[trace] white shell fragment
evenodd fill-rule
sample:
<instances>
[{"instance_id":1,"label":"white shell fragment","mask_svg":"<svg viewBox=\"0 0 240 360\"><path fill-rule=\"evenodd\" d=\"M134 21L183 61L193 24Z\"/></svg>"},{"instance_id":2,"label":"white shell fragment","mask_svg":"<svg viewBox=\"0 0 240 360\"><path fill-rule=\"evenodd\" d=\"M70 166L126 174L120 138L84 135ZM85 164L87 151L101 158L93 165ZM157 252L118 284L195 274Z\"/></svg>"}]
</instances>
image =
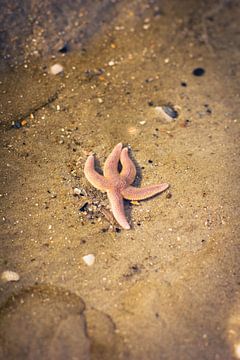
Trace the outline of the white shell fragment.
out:
<instances>
[{"instance_id":1,"label":"white shell fragment","mask_svg":"<svg viewBox=\"0 0 240 360\"><path fill-rule=\"evenodd\" d=\"M108 65L110 66L114 66L115 64L114 60L110 60L112 61L109 61Z\"/></svg>"},{"instance_id":2,"label":"white shell fragment","mask_svg":"<svg viewBox=\"0 0 240 360\"><path fill-rule=\"evenodd\" d=\"M52 75L56 75L62 72L63 72L63 67L62 65L57 63L57 64L52 65L50 68L50 72Z\"/></svg>"},{"instance_id":3,"label":"white shell fragment","mask_svg":"<svg viewBox=\"0 0 240 360\"><path fill-rule=\"evenodd\" d=\"M94 264L95 260L95 256L93 254L89 254L82 257L82 258L86 265L91 266Z\"/></svg>"},{"instance_id":4,"label":"white shell fragment","mask_svg":"<svg viewBox=\"0 0 240 360\"><path fill-rule=\"evenodd\" d=\"M82 192L81 193L81 189L77 188L74 188L73 190L73 194L79 196L80 196Z\"/></svg>"},{"instance_id":5,"label":"white shell fragment","mask_svg":"<svg viewBox=\"0 0 240 360\"><path fill-rule=\"evenodd\" d=\"M1 280L5 282L15 281L19 281L20 277L18 273L14 272L15 271L5 270L7 271L3 271L1 275Z\"/></svg>"},{"instance_id":6,"label":"white shell fragment","mask_svg":"<svg viewBox=\"0 0 240 360\"><path fill-rule=\"evenodd\" d=\"M73 195L76 196L82 196L80 195L86 196L87 194L85 190L81 188L75 187L73 190Z\"/></svg>"}]
</instances>

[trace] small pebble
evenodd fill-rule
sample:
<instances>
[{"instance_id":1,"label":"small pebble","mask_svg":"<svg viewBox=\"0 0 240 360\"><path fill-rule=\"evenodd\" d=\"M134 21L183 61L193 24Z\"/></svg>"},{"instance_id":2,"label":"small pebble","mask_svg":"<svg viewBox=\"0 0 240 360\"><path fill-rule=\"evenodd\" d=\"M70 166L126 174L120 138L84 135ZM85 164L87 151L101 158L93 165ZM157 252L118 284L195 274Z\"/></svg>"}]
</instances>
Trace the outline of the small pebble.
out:
<instances>
[{"instance_id":1,"label":"small pebble","mask_svg":"<svg viewBox=\"0 0 240 360\"><path fill-rule=\"evenodd\" d=\"M74 188L73 190L73 194L78 196L81 195L81 189L77 188Z\"/></svg>"},{"instance_id":2,"label":"small pebble","mask_svg":"<svg viewBox=\"0 0 240 360\"><path fill-rule=\"evenodd\" d=\"M184 124L181 126L186 127L190 126L191 121L188 119L187 119L182 123Z\"/></svg>"},{"instance_id":3,"label":"small pebble","mask_svg":"<svg viewBox=\"0 0 240 360\"><path fill-rule=\"evenodd\" d=\"M52 65L50 68L50 72L52 75L56 75L62 72L63 72L63 67L62 65L57 63L57 64Z\"/></svg>"},{"instance_id":4,"label":"small pebble","mask_svg":"<svg viewBox=\"0 0 240 360\"><path fill-rule=\"evenodd\" d=\"M68 52L69 50L69 45L68 44L64 44L64 46L58 50L60 53L64 54Z\"/></svg>"},{"instance_id":5,"label":"small pebble","mask_svg":"<svg viewBox=\"0 0 240 360\"><path fill-rule=\"evenodd\" d=\"M86 265L91 266L94 264L95 260L95 256L93 254L89 254L82 257L82 258Z\"/></svg>"},{"instance_id":6,"label":"small pebble","mask_svg":"<svg viewBox=\"0 0 240 360\"><path fill-rule=\"evenodd\" d=\"M162 106L163 111L170 117L174 119L178 117L178 113L172 106L168 105L164 106Z\"/></svg>"},{"instance_id":7,"label":"small pebble","mask_svg":"<svg viewBox=\"0 0 240 360\"><path fill-rule=\"evenodd\" d=\"M110 61L109 61L108 65L110 66L114 66L115 64L116 63L112 60Z\"/></svg>"},{"instance_id":8,"label":"small pebble","mask_svg":"<svg viewBox=\"0 0 240 360\"><path fill-rule=\"evenodd\" d=\"M73 194L76 196L86 196L87 194L85 190L80 188L75 187L73 190Z\"/></svg>"},{"instance_id":9,"label":"small pebble","mask_svg":"<svg viewBox=\"0 0 240 360\"><path fill-rule=\"evenodd\" d=\"M187 83L183 81L181 83L182 88L183 87L187 87Z\"/></svg>"},{"instance_id":10,"label":"small pebble","mask_svg":"<svg viewBox=\"0 0 240 360\"><path fill-rule=\"evenodd\" d=\"M199 76L197 77L202 76L205 74L205 70L204 69L199 67L200 68L195 68L192 73L194 76Z\"/></svg>"},{"instance_id":11,"label":"small pebble","mask_svg":"<svg viewBox=\"0 0 240 360\"><path fill-rule=\"evenodd\" d=\"M12 125L11 123L12 127L12 128L19 129L22 127L21 122L19 121L12 121Z\"/></svg>"},{"instance_id":12,"label":"small pebble","mask_svg":"<svg viewBox=\"0 0 240 360\"><path fill-rule=\"evenodd\" d=\"M84 202L79 209L80 212L84 212L88 210L90 211L90 209L88 209L88 202Z\"/></svg>"},{"instance_id":13,"label":"small pebble","mask_svg":"<svg viewBox=\"0 0 240 360\"><path fill-rule=\"evenodd\" d=\"M27 125L27 121L24 119L22 120L21 121L21 125L22 127Z\"/></svg>"},{"instance_id":14,"label":"small pebble","mask_svg":"<svg viewBox=\"0 0 240 360\"><path fill-rule=\"evenodd\" d=\"M178 113L172 106L168 105L163 105L165 106L156 106L155 108L155 112L159 115L165 116L166 120L171 121L174 119L176 119L178 117Z\"/></svg>"},{"instance_id":15,"label":"small pebble","mask_svg":"<svg viewBox=\"0 0 240 360\"><path fill-rule=\"evenodd\" d=\"M5 270L7 271L3 271L1 275L1 280L5 282L8 282L19 281L20 277L18 273L14 272L15 271Z\"/></svg>"},{"instance_id":16,"label":"small pebble","mask_svg":"<svg viewBox=\"0 0 240 360\"><path fill-rule=\"evenodd\" d=\"M144 30L148 30L150 28L150 24L144 24L143 27Z\"/></svg>"}]
</instances>

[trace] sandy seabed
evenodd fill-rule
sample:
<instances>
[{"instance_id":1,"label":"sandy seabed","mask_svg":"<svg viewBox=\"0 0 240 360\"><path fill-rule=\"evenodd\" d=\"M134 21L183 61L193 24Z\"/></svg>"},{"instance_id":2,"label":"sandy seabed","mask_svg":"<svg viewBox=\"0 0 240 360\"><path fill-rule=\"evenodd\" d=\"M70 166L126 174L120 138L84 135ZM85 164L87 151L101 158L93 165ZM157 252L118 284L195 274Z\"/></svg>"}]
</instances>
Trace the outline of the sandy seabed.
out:
<instances>
[{"instance_id":1,"label":"sandy seabed","mask_svg":"<svg viewBox=\"0 0 240 360\"><path fill-rule=\"evenodd\" d=\"M239 196L239 66L240 50L239 23L240 13L238 1L143 1L129 1L76 2L43 1L41 8L26 0L20 8L17 2L3 2L0 18L3 29L1 47L3 57L0 64L1 164L1 214L0 273L9 270L17 273L21 279L14 282L0 281L0 358L6 360L16 359L167 360L223 360L240 359ZM132 230L124 231L112 220L106 195L93 188L84 177L83 167L87 157L92 151L97 155L99 170L114 145L120 142L131 147L131 156L137 166L136 186L164 182L171 183L170 189L159 196L137 204L126 202L124 207ZM163 106L176 110L178 117L165 117L159 110ZM64 70L56 75L51 74L51 65L60 64ZM92 253L96 261L88 267L82 258Z\"/></svg>"}]
</instances>

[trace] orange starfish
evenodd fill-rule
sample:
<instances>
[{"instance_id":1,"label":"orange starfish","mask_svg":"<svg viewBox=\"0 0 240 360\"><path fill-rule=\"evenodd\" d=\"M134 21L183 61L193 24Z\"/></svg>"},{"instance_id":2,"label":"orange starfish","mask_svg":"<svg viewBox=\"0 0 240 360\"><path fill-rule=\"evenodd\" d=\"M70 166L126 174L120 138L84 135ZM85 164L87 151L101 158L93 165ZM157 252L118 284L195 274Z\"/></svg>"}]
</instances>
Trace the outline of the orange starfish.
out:
<instances>
[{"instance_id":1,"label":"orange starfish","mask_svg":"<svg viewBox=\"0 0 240 360\"><path fill-rule=\"evenodd\" d=\"M113 215L121 227L125 229L131 229L124 213L123 199L132 200L142 200L153 196L166 190L169 186L169 185L165 183L161 184L148 186L143 188L138 188L131 186L136 176L136 168L133 162L128 155L128 147L122 149L122 143L120 143L115 146L113 150L106 160L103 171L104 176L99 174L94 167L94 156L90 154L85 164L84 173L89 182L96 188L107 193ZM118 170L118 165L120 159L122 167L121 173Z\"/></svg>"}]
</instances>

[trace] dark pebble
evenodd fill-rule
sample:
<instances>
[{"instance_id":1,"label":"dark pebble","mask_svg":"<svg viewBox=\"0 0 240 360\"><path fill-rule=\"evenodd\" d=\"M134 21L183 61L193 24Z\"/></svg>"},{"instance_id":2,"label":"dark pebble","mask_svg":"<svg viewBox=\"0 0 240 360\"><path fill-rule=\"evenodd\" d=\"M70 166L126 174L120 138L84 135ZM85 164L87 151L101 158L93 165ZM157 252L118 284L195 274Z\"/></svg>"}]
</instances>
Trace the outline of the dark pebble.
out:
<instances>
[{"instance_id":1,"label":"dark pebble","mask_svg":"<svg viewBox=\"0 0 240 360\"><path fill-rule=\"evenodd\" d=\"M84 203L79 209L79 211L83 212L87 210L88 204L88 202Z\"/></svg>"},{"instance_id":2,"label":"dark pebble","mask_svg":"<svg viewBox=\"0 0 240 360\"><path fill-rule=\"evenodd\" d=\"M212 22L214 21L214 17L210 16L208 16L207 19L208 20Z\"/></svg>"},{"instance_id":3,"label":"dark pebble","mask_svg":"<svg viewBox=\"0 0 240 360\"><path fill-rule=\"evenodd\" d=\"M141 270L138 265L139 264L135 264L131 266L131 268L133 271L134 272L140 272Z\"/></svg>"},{"instance_id":4,"label":"dark pebble","mask_svg":"<svg viewBox=\"0 0 240 360\"><path fill-rule=\"evenodd\" d=\"M100 68L99 69L95 69L91 70L92 69L87 69L85 72L85 76L88 80L92 80L95 77L102 75L104 73L104 69Z\"/></svg>"},{"instance_id":5,"label":"dark pebble","mask_svg":"<svg viewBox=\"0 0 240 360\"><path fill-rule=\"evenodd\" d=\"M166 106L162 106L163 111L170 117L174 119L178 117L178 113L173 107L169 105L164 105Z\"/></svg>"},{"instance_id":6,"label":"dark pebble","mask_svg":"<svg viewBox=\"0 0 240 360\"><path fill-rule=\"evenodd\" d=\"M172 198L172 193L168 193L166 196L167 200L168 199Z\"/></svg>"},{"instance_id":7,"label":"dark pebble","mask_svg":"<svg viewBox=\"0 0 240 360\"><path fill-rule=\"evenodd\" d=\"M204 104L205 109L206 107L206 111L209 115L210 113L211 115L212 111L209 106L208 104Z\"/></svg>"},{"instance_id":8,"label":"dark pebble","mask_svg":"<svg viewBox=\"0 0 240 360\"><path fill-rule=\"evenodd\" d=\"M154 106L154 102L152 101L148 101L148 105L150 106Z\"/></svg>"},{"instance_id":9,"label":"dark pebble","mask_svg":"<svg viewBox=\"0 0 240 360\"><path fill-rule=\"evenodd\" d=\"M181 86L183 87L187 87L187 83L185 82L181 82Z\"/></svg>"},{"instance_id":10,"label":"dark pebble","mask_svg":"<svg viewBox=\"0 0 240 360\"><path fill-rule=\"evenodd\" d=\"M65 44L60 50L59 48L59 52L63 54L67 53L70 49L68 44Z\"/></svg>"},{"instance_id":11,"label":"dark pebble","mask_svg":"<svg viewBox=\"0 0 240 360\"><path fill-rule=\"evenodd\" d=\"M22 126L20 121L16 121L12 123L12 128L19 129L22 127Z\"/></svg>"},{"instance_id":12,"label":"dark pebble","mask_svg":"<svg viewBox=\"0 0 240 360\"><path fill-rule=\"evenodd\" d=\"M184 122L184 127L188 127L190 125L191 121L188 119L187 118Z\"/></svg>"},{"instance_id":13,"label":"dark pebble","mask_svg":"<svg viewBox=\"0 0 240 360\"><path fill-rule=\"evenodd\" d=\"M163 15L163 12L160 10L156 10L154 13L154 17L159 17Z\"/></svg>"},{"instance_id":14,"label":"dark pebble","mask_svg":"<svg viewBox=\"0 0 240 360\"><path fill-rule=\"evenodd\" d=\"M155 79L151 78L147 78L146 80L145 78L145 83L149 83L153 81Z\"/></svg>"},{"instance_id":15,"label":"dark pebble","mask_svg":"<svg viewBox=\"0 0 240 360\"><path fill-rule=\"evenodd\" d=\"M200 68L195 68L192 73L194 76L203 76L205 74L205 70L204 69L199 67Z\"/></svg>"}]
</instances>

